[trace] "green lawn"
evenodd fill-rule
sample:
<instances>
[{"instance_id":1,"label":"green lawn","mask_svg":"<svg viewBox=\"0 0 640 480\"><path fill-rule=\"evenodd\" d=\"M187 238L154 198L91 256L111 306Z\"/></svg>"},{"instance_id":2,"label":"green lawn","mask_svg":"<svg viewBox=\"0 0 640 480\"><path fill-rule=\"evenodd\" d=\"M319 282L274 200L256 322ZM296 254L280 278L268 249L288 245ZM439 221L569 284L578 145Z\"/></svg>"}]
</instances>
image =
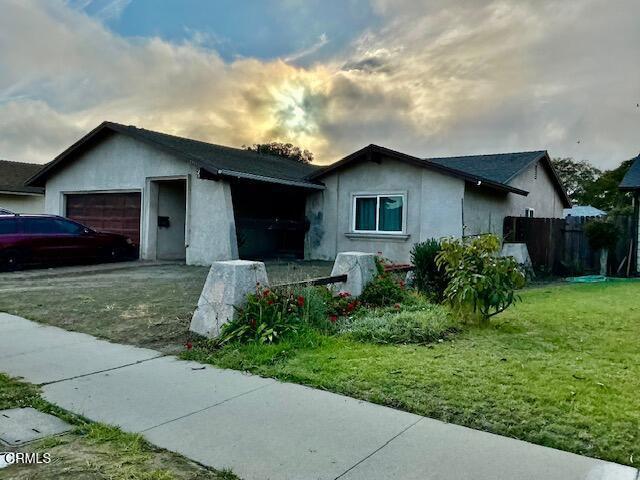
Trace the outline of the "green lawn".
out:
<instances>
[{"instance_id":1,"label":"green lawn","mask_svg":"<svg viewBox=\"0 0 640 480\"><path fill-rule=\"evenodd\" d=\"M122 432L117 428L98 423L90 423L83 419L54 406L41 398L37 387L0 374L0 409L31 407L60 417L75 426L74 430L70 433L54 437L49 437L21 448L20 450L51 454L51 464L13 465L0 470L0 478L10 478L16 480L57 480L62 478L72 480L100 479L105 480L232 480L238 478L229 471L219 472L194 463L179 455L154 447L146 442L141 436Z\"/></svg>"},{"instance_id":2,"label":"green lawn","mask_svg":"<svg viewBox=\"0 0 640 480\"><path fill-rule=\"evenodd\" d=\"M185 357L321 388L443 420L581 454L640 467L640 282L584 285L543 287L522 292L523 302L497 317L490 328L469 327L452 340L428 346L386 346L358 343L341 338L312 335L270 346L230 346L214 354L196 349L186 352Z\"/></svg>"}]
</instances>

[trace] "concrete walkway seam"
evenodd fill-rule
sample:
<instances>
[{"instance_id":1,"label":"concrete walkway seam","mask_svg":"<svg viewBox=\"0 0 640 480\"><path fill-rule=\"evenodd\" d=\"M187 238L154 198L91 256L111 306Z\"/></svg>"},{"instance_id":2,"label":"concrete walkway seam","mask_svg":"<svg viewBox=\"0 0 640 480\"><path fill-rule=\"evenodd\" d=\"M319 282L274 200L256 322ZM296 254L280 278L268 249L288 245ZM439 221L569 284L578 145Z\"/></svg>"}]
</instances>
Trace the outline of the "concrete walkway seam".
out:
<instances>
[{"instance_id":1,"label":"concrete walkway seam","mask_svg":"<svg viewBox=\"0 0 640 480\"><path fill-rule=\"evenodd\" d=\"M90 376L102 373L113 371L127 367L136 365L161 358L166 357L172 355L164 354L159 355L151 358L140 360L126 364L121 365L114 367L109 368L88 373L74 376L62 379L36 384L40 387L59 383L73 380Z\"/></svg>"},{"instance_id":2,"label":"concrete walkway seam","mask_svg":"<svg viewBox=\"0 0 640 480\"><path fill-rule=\"evenodd\" d=\"M342 473L333 480L338 480L352 470L376 454L396 439L402 435L410 429L425 419L426 418L421 418L416 421L405 428L395 435L393 436L382 445L366 456L364 457Z\"/></svg>"}]
</instances>

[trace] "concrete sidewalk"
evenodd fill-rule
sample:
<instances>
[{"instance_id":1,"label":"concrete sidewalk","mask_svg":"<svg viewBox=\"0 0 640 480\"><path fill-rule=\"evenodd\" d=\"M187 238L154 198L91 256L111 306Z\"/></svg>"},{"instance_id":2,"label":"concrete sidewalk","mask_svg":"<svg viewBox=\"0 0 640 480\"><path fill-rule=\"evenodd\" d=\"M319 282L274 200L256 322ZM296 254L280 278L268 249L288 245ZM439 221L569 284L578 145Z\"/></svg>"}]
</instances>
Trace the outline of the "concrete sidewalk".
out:
<instances>
[{"instance_id":1,"label":"concrete sidewalk","mask_svg":"<svg viewBox=\"0 0 640 480\"><path fill-rule=\"evenodd\" d=\"M244 479L392 479L556 480L639 480L636 469L531 444L430 419L319 390L162 356L155 351L101 341L90 336L41 325L15 316L0 313L0 371L41 385L46 399L64 408L94 420L117 425L127 431L141 433L152 443L218 469L229 468Z\"/></svg>"}]
</instances>

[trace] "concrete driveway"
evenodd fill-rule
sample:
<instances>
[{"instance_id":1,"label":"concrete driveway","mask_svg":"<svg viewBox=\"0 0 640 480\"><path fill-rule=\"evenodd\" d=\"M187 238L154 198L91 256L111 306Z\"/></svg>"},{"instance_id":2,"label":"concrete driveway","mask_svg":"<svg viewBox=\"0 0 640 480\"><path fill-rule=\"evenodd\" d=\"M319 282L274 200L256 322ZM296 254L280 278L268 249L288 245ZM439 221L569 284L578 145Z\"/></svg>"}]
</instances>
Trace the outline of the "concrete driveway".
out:
<instances>
[{"instance_id":1,"label":"concrete driveway","mask_svg":"<svg viewBox=\"0 0 640 480\"><path fill-rule=\"evenodd\" d=\"M573 480L637 480L639 472L635 469L445 423L319 390L176 359L152 350L110 343L90 336L41 325L15 316L0 313L0 371L41 385L46 399L66 409L94 420L116 425L127 431L141 433L152 443L218 469L229 468L244 479L421 479L515 480L520 479Z\"/></svg>"}]
</instances>

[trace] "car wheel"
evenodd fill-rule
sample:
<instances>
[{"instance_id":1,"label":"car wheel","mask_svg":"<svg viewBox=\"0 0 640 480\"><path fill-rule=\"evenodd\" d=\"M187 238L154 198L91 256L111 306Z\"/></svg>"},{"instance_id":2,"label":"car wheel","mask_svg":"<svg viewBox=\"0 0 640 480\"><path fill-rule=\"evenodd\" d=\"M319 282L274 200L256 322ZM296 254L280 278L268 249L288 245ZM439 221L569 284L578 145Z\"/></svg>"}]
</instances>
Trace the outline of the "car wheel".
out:
<instances>
[{"instance_id":1,"label":"car wheel","mask_svg":"<svg viewBox=\"0 0 640 480\"><path fill-rule=\"evenodd\" d=\"M0 253L0 270L5 271L14 271L20 269L21 265L21 257L18 251L14 250L8 250Z\"/></svg>"},{"instance_id":2,"label":"car wheel","mask_svg":"<svg viewBox=\"0 0 640 480\"><path fill-rule=\"evenodd\" d=\"M106 258L105 258L107 262L116 262L122 260L123 256L123 253L121 248L117 247L109 247L106 254Z\"/></svg>"}]
</instances>

